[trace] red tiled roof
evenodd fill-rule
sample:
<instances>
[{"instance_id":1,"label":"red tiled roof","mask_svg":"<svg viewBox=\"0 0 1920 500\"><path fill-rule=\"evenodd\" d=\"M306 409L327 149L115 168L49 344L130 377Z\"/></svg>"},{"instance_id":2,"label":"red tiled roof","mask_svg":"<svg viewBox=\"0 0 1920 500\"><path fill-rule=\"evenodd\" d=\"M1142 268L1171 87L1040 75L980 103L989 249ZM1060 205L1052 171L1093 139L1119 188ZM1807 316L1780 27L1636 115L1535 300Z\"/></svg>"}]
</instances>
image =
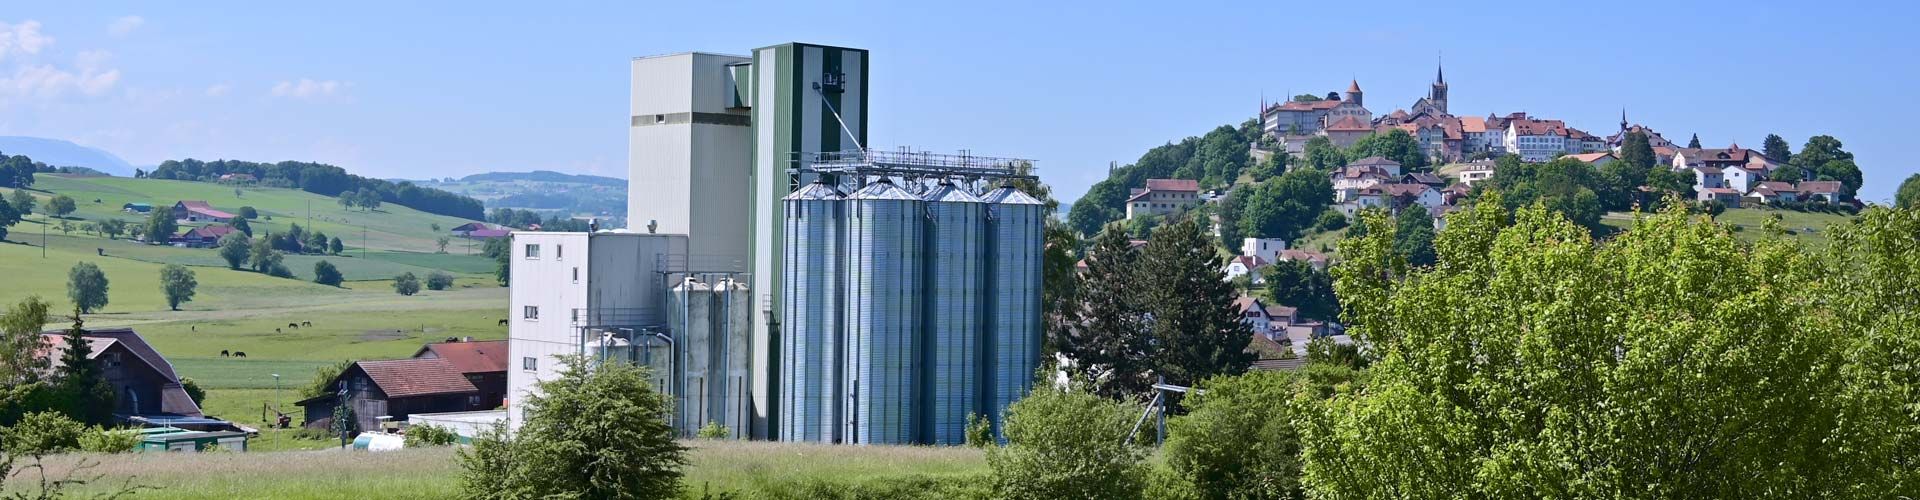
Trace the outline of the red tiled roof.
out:
<instances>
[{"instance_id":1,"label":"red tiled roof","mask_svg":"<svg viewBox=\"0 0 1920 500\"><path fill-rule=\"evenodd\" d=\"M1798 184L1799 192L1812 193L1829 193L1836 194L1841 191L1842 185L1839 181L1804 181Z\"/></svg>"},{"instance_id":2,"label":"red tiled roof","mask_svg":"<svg viewBox=\"0 0 1920 500\"><path fill-rule=\"evenodd\" d=\"M1424 184L1395 183L1397 184L1384 184L1380 186L1388 194L1392 196L1409 196L1418 197L1430 189L1430 187Z\"/></svg>"},{"instance_id":3,"label":"red tiled roof","mask_svg":"<svg viewBox=\"0 0 1920 500\"><path fill-rule=\"evenodd\" d=\"M410 358L412 359L361 361L356 363L389 398L426 395L472 392L479 391L463 374L450 363L442 359L426 358Z\"/></svg>"},{"instance_id":4,"label":"red tiled roof","mask_svg":"<svg viewBox=\"0 0 1920 500\"><path fill-rule=\"evenodd\" d=\"M1357 160L1348 164L1348 166L1384 166L1401 167L1400 163L1385 158L1380 156L1372 156Z\"/></svg>"},{"instance_id":5,"label":"red tiled roof","mask_svg":"<svg viewBox=\"0 0 1920 500\"><path fill-rule=\"evenodd\" d=\"M1326 130L1335 131L1370 131L1374 129L1360 121L1354 116L1346 116L1340 120L1326 127Z\"/></svg>"},{"instance_id":6,"label":"red tiled roof","mask_svg":"<svg viewBox=\"0 0 1920 500\"><path fill-rule=\"evenodd\" d=\"M1199 187L1196 180L1186 179L1148 179L1146 182L1146 189L1152 191L1198 191Z\"/></svg>"},{"instance_id":7,"label":"red tiled roof","mask_svg":"<svg viewBox=\"0 0 1920 500\"><path fill-rule=\"evenodd\" d=\"M1487 131L1487 124L1485 119L1477 117L1466 117L1458 119L1462 129L1466 132L1483 133Z\"/></svg>"},{"instance_id":8,"label":"red tiled roof","mask_svg":"<svg viewBox=\"0 0 1920 500\"><path fill-rule=\"evenodd\" d=\"M216 226L208 225L194 228L185 233L182 237L191 238L218 239L237 230L230 226Z\"/></svg>"},{"instance_id":9,"label":"red tiled roof","mask_svg":"<svg viewBox=\"0 0 1920 500\"><path fill-rule=\"evenodd\" d=\"M1557 120L1516 119L1509 122L1509 126L1515 129L1517 135L1564 135L1566 127L1563 121Z\"/></svg>"},{"instance_id":10,"label":"red tiled roof","mask_svg":"<svg viewBox=\"0 0 1920 500\"><path fill-rule=\"evenodd\" d=\"M1566 155L1566 157L1572 158L1583 162L1592 163L1602 158L1611 157L1613 154L1606 152L1596 152L1594 153L1590 153Z\"/></svg>"},{"instance_id":11,"label":"red tiled roof","mask_svg":"<svg viewBox=\"0 0 1920 500\"><path fill-rule=\"evenodd\" d=\"M1769 189L1776 191L1792 192L1797 190L1793 183L1778 181L1764 181L1758 183L1756 189Z\"/></svg>"},{"instance_id":12,"label":"red tiled roof","mask_svg":"<svg viewBox=\"0 0 1920 500\"><path fill-rule=\"evenodd\" d=\"M1250 270L1264 266L1268 263L1264 259L1258 256L1236 256L1229 262L1238 262Z\"/></svg>"},{"instance_id":13,"label":"red tiled roof","mask_svg":"<svg viewBox=\"0 0 1920 500\"><path fill-rule=\"evenodd\" d=\"M191 213L198 213L212 217L223 218L234 218L233 214L218 210L212 208L208 202L204 201L188 201L184 200L178 202L180 205Z\"/></svg>"},{"instance_id":14,"label":"red tiled roof","mask_svg":"<svg viewBox=\"0 0 1920 500\"><path fill-rule=\"evenodd\" d=\"M1311 111L1331 109L1338 106L1342 101L1338 100L1319 100L1306 102L1294 101L1288 101L1277 106L1278 109L1289 111Z\"/></svg>"},{"instance_id":15,"label":"red tiled roof","mask_svg":"<svg viewBox=\"0 0 1920 500\"><path fill-rule=\"evenodd\" d=\"M503 340L487 341L446 342L426 344L415 355L416 359L431 354L427 357L444 360L455 369L464 374L495 372L502 372L507 369L508 355L507 341Z\"/></svg>"}]
</instances>

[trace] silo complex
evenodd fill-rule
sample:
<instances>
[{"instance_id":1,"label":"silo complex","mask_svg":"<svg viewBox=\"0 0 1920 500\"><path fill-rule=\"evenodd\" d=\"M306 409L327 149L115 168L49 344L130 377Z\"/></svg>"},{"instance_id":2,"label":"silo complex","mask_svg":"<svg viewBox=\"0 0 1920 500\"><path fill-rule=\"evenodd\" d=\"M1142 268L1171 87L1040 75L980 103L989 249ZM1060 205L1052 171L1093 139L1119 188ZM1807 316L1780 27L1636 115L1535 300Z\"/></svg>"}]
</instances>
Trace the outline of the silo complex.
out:
<instances>
[{"instance_id":1,"label":"silo complex","mask_svg":"<svg viewBox=\"0 0 1920 500\"><path fill-rule=\"evenodd\" d=\"M981 401L982 309L985 256L982 245L986 236L984 207L979 198L949 182L943 182L921 197L926 204L924 312L924 335L928 345L921 352L921 361L927 368L921 390L926 406L922 414L923 441L935 444L964 444L967 416L979 410Z\"/></svg>"},{"instance_id":2,"label":"silo complex","mask_svg":"<svg viewBox=\"0 0 1920 500\"><path fill-rule=\"evenodd\" d=\"M915 179L897 183L886 176L841 180L852 193L843 197L831 178L815 181L784 197L786 249L783 258L780 357L779 435L782 440L874 444L964 444L968 415L987 416L997 428L1005 407L1025 395L1038 361L1040 345L1040 265L1044 208L1039 201L1009 186L977 194L970 183L936 179Z\"/></svg>"},{"instance_id":3,"label":"silo complex","mask_svg":"<svg viewBox=\"0 0 1920 500\"><path fill-rule=\"evenodd\" d=\"M919 197L882 178L847 197L846 241L847 281L846 286L847 376L848 440L858 443L897 444L916 442L921 365L919 359L923 343L921 322L924 208Z\"/></svg>"},{"instance_id":4,"label":"silo complex","mask_svg":"<svg viewBox=\"0 0 1920 500\"><path fill-rule=\"evenodd\" d=\"M783 382L778 404L778 435L789 441L834 442L839 440L840 393L843 389L840 375L843 356L842 299L844 206L840 192L824 182L814 182L784 198L786 244L783 257L784 307L781 324L779 376Z\"/></svg>"},{"instance_id":5,"label":"silo complex","mask_svg":"<svg viewBox=\"0 0 1920 500\"><path fill-rule=\"evenodd\" d=\"M729 430L729 438L742 439L748 424L747 394L750 364L751 293L746 282L729 277L718 280L713 288L714 297L711 306L714 336L710 362L711 381L706 388L705 403L710 408L708 421L720 423Z\"/></svg>"},{"instance_id":6,"label":"silo complex","mask_svg":"<svg viewBox=\"0 0 1920 500\"><path fill-rule=\"evenodd\" d=\"M996 435L1000 435L1001 418L1009 405L1023 397L1031 387L1041 350L1042 331L1041 326L1042 267L1046 210L1042 202L1010 186L1003 186L983 196L988 212L986 246L987 276L984 299L986 341L989 358L986 362L984 414L990 416Z\"/></svg>"}]
</instances>

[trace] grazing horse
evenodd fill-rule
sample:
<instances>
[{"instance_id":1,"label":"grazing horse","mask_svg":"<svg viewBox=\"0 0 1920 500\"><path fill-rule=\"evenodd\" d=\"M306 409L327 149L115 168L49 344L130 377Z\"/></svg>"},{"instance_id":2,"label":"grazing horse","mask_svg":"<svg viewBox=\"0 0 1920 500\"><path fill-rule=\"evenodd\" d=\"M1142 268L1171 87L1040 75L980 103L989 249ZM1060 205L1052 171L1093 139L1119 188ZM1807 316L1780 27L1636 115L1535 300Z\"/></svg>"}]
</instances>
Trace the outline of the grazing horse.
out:
<instances>
[{"instance_id":1,"label":"grazing horse","mask_svg":"<svg viewBox=\"0 0 1920 500\"><path fill-rule=\"evenodd\" d=\"M301 326L297 323L288 323L288 328L296 329L300 327Z\"/></svg>"},{"instance_id":2,"label":"grazing horse","mask_svg":"<svg viewBox=\"0 0 1920 500\"><path fill-rule=\"evenodd\" d=\"M312 325L311 321L301 321L299 326L306 327L311 327Z\"/></svg>"},{"instance_id":3,"label":"grazing horse","mask_svg":"<svg viewBox=\"0 0 1920 500\"><path fill-rule=\"evenodd\" d=\"M229 357L231 353L227 350L223 350L219 352L222 357Z\"/></svg>"},{"instance_id":4,"label":"grazing horse","mask_svg":"<svg viewBox=\"0 0 1920 500\"><path fill-rule=\"evenodd\" d=\"M247 357L246 353L242 351L235 351L232 356L239 358L243 358Z\"/></svg>"},{"instance_id":5,"label":"grazing horse","mask_svg":"<svg viewBox=\"0 0 1920 500\"><path fill-rule=\"evenodd\" d=\"M508 324L508 320L503 318L498 321L498 325L501 326L507 326Z\"/></svg>"}]
</instances>

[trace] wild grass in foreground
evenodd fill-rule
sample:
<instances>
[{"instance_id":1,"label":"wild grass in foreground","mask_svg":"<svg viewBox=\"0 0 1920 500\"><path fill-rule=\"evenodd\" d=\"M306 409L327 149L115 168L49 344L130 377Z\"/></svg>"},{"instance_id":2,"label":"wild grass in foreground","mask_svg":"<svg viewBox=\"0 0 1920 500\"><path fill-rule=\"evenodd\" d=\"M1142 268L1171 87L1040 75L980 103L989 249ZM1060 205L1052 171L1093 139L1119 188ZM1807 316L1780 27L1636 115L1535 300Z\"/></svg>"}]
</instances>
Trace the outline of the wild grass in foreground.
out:
<instances>
[{"instance_id":1,"label":"wild grass in foreground","mask_svg":"<svg viewBox=\"0 0 1920 500\"><path fill-rule=\"evenodd\" d=\"M458 498L458 465L453 448L428 448L372 453L337 450L235 453L86 455L70 455L48 458L48 464L56 473L84 458L101 462L92 472L102 475L101 487L132 477L134 484L152 488L135 493L134 498L263 498L310 499L359 498ZM684 498L699 498L703 491L749 499L852 498L937 498L948 500L983 498L990 494L990 480L982 451L960 447L852 446L761 442L689 441L691 463L686 470Z\"/></svg>"}]
</instances>

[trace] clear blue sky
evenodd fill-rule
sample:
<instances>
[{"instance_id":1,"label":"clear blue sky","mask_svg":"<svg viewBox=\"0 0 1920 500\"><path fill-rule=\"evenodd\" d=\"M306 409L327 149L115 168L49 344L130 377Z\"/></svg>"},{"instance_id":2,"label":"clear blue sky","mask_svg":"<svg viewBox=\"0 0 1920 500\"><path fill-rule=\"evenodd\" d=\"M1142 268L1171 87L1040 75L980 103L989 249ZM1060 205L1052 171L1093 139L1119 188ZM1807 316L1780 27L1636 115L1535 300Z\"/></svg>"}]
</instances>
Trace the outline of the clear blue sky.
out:
<instances>
[{"instance_id":1,"label":"clear blue sky","mask_svg":"<svg viewBox=\"0 0 1920 500\"><path fill-rule=\"evenodd\" d=\"M1261 96L1341 90L1356 77L1376 114L1408 105L1425 91L1437 55L1444 52L1455 114L1524 111L1603 135L1614 130L1621 109L1678 142L1697 132L1707 146L1758 146L1766 133L1779 133L1798 148L1810 134L1833 134L1857 155L1866 176L1865 199L1888 200L1897 183L1920 168L1905 147L1915 143L1910 112L1920 108L1912 83L1920 76L1919 10L1911 2L1535 2L1510 10L1492 3L1422 2L1393 5L1272 2L1228 7L1213 2L1055 5L1051 2L869 2L610 2L592 7L468 2L185 2L92 2L8 2L0 20L0 134L62 138L110 150L141 166L180 157L322 161L380 177L456 176L484 171L544 169L623 176L629 57L694 50L742 54L754 47L796 40L873 50L873 144L1034 158L1064 199L1077 198L1113 161L1130 162L1149 147L1251 117Z\"/></svg>"}]
</instances>

